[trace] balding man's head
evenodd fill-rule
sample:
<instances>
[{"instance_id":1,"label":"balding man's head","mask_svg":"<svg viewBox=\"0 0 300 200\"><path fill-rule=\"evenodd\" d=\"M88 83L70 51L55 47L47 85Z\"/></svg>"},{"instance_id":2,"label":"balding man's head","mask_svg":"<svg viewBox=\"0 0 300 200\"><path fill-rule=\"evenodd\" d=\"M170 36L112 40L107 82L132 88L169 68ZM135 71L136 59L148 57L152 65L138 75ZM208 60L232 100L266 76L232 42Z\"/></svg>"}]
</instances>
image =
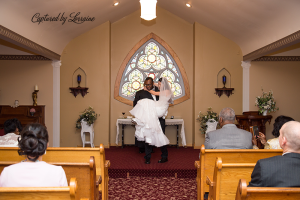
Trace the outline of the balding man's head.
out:
<instances>
[{"instance_id":1,"label":"balding man's head","mask_svg":"<svg viewBox=\"0 0 300 200\"><path fill-rule=\"evenodd\" d=\"M219 122L221 127L226 124L233 124L235 120L235 113L233 109L228 107L222 109L219 115Z\"/></svg>"},{"instance_id":2,"label":"balding man's head","mask_svg":"<svg viewBox=\"0 0 300 200\"><path fill-rule=\"evenodd\" d=\"M280 145L284 152L299 152L300 154L300 123L296 121L291 121L286 123L285 123L280 130L280 134L279 139Z\"/></svg>"}]
</instances>

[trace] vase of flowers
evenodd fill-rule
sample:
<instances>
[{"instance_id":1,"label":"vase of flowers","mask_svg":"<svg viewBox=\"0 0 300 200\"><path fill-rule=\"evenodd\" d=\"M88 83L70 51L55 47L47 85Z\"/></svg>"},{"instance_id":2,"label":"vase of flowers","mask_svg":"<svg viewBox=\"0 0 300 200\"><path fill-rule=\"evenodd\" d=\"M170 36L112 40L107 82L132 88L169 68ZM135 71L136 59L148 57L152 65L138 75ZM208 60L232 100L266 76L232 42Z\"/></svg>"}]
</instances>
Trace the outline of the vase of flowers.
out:
<instances>
[{"instance_id":1,"label":"vase of flowers","mask_svg":"<svg viewBox=\"0 0 300 200\"><path fill-rule=\"evenodd\" d=\"M89 106L89 108L85 109L82 113L81 115L80 113L78 120L76 122L76 129L81 129L81 121L82 119L87 122L87 123L89 126L94 123L97 118L98 114L96 114L93 108L94 107Z\"/></svg>"},{"instance_id":2,"label":"vase of flowers","mask_svg":"<svg viewBox=\"0 0 300 200\"><path fill-rule=\"evenodd\" d=\"M218 128L218 117L217 113L214 112L210 106L205 114L201 113L201 111L200 111L197 119L196 119L199 123L200 121L200 129L201 134L204 134L210 131L215 130Z\"/></svg>"},{"instance_id":3,"label":"vase of flowers","mask_svg":"<svg viewBox=\"0 0 300 200\"><path fill-rule=\"evenodd\" d=\"M35 116L34 115L36 111L34 108L31 108L30 111L29 111L31 116Z\"/></svg>"},{"instance_id":4,"label":"vase of flowers","mask_svg":"<svg viewBox=\"0 0 300 200\"><path fill-rule=\"evenodd\" d=\"M255 102L255 106L258 106L259 110L259 113L263 115L264 116L266 116L268 112L275 112L280 109L277 107L276 106L276 101L274 99L272 90L271 90L267 93L262 90L262 96L257 96Z\"/></svg>"}]
</instances>

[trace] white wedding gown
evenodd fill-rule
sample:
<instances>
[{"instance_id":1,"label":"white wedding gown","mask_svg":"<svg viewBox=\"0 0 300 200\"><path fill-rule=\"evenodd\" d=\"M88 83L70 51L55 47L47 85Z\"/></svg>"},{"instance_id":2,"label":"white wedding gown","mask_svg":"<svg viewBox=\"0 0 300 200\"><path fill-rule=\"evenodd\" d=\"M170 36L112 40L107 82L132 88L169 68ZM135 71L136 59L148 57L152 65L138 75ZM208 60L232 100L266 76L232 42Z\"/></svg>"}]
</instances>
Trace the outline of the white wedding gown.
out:
<instances>
[{"instance_id":1,"label":"white wedding gown","mask_svg":"<svg viewBox=\"0 0 300 200\"><path fill-rule=\"evenodd\" d=\"M169 97L164 96L160 96L160 100L156 101L149 99L143 99L138 101L136 105L133 109L129 111L136 118L132 119L137 123L135 127L136 127L135 135L138 141L144 141L149 144L154 146L159 147L166 145L170 143L168 139L163 132L158 118L162 117L166 114L168 110L169 104L168 100L170 99L170 95Z\"/></svg>"}]
</instances>

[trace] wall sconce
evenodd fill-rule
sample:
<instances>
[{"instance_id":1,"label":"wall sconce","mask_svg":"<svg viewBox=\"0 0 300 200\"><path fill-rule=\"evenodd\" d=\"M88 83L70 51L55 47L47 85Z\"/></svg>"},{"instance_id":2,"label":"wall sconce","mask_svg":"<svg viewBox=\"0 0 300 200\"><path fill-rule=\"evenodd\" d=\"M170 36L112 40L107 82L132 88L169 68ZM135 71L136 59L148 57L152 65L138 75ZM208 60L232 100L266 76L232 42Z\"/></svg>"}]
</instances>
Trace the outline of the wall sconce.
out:
<instances>
[{"instance_id":1,"label":"wall sconce","mask_svg":"<svg viewBox=\"0 0 300 200\"><path fill-rule=\"evenodd\" d=\"M224 92L227 97L228 97L233 94L233 92L234 88L231 88L231 75L227 69L223 68L224 69L220 70L217 76L217 87L218 87L218 81L221 77L220 78L220 74L223 74L222 78L223 88L216 88L215 89L215 94L219 96L219 97L223 95ZM227 75L226 77L225 73L228 75L230 83L230 88L226 88L227 79Z\"/></svg>"},{"instance_id":2,"label":"wall sconce","mask_svg":"<svg viewBox=\"0 0 300 200\"><path fill-rule=\"evenodd\" d=\"M156 6L157 0L140 0L141 8L141 15L140 17L145 20L149 21L156 18Z\"/></svg>"},{"instance_id":3,"label":"wall sconce","mask_svg":"<svg viewBox=\"0 0 300 200\"><path fill-rule=\"evenodd\" d=\"M87 91L89 88L86 87L86 84L87 76L85 72L81 67L80 69L80 67L76 69L73 74L72 79L72 87L68 88L72 91L69 93L72 93L75 97L75 99L78 94L81 94L83 98L88 92ZM83 79L85 82L85 87L81 87L80 84L82 81ZM75 85L75 88L73 83L76 82L76 80L78 84L77 88ZM75 74L76 74L78 73L78 74L76 77Z\"/></svg>"}]
</instances>

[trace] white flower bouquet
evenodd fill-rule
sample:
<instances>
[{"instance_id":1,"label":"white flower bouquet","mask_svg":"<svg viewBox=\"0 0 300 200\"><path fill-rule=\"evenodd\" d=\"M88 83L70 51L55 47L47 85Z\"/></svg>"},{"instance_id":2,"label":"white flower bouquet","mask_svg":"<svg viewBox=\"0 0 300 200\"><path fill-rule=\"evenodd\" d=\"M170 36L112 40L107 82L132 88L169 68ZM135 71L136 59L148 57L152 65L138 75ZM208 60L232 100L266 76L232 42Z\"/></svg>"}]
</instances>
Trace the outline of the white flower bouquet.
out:
<instances>
[{"instance_id":1,"label":"white flower bouquet","mask_svg":"<svg viewBox=\"0 0 300 200\"><path fill-rule=\"evenodd\" d=\"M257 96L255 102L255 106L258 106L260 114L261 113L263 113L265 111L271 112L275 112L280 109L277 107L276 106L276 101L274 100L273 91L271 90L267 93L262 90L262 96Z\"/></svg>"},{"instance_id":2,"label":"white flower bouquet","mask_svg":"<svg viewBox=\"0 0 300 200\"><path fill-rule=\"evenodd\" d=\"M76 127L77 129L81 129L81 121L82 119L87 122L88 125L90 125L94 123L97 118L98 114L96 114L93 108L94 107L89 106L89 108L85 109L79 117L77 121L76 122Z\"/></svg>"},{"instance_id":3,"label":"white flower bouquet","mask_svg":"<svg viewBox=\"0 0 300 200\"><path fill-rule=\"evenodd\" d=\"M197 119L196 119L199 123L200 121L200 128L201 134L205 134L207 130L208 126L207 128L207 122L216 122L218 121L218 117L217 113L214 112L211 107L209 107L206 114L201 113L201 111L200 111Z\"/></svg>"}]
</instances>

